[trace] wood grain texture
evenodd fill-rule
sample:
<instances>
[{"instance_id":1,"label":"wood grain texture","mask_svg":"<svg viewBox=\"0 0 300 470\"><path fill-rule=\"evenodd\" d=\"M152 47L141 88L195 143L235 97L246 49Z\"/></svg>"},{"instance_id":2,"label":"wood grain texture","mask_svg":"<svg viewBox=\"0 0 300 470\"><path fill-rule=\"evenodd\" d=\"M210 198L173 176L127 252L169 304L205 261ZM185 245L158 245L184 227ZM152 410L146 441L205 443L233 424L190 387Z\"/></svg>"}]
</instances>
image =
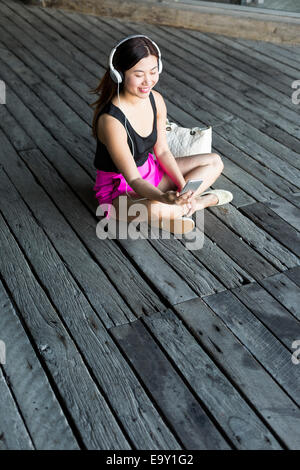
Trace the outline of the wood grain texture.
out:
<instances>
[{"instance_id":1,"label":"wood grain texture","mask_svg":"<svg viewBox=\"0 0 300 470\"><path fill-rule=\"evenodd\" d=\"M12 398L4 399L5 391L1 398L2 408L0 421L2 426L1 432L2 436L0 442L7 445L7 449L11 449L16 446L19 439L18 433L25 426L28 433L27 444L19 442L19 449L34 448L40 450L79 450L79 446L58 399L53 390L35 349L28 338L28 332L22 324L1 281L0 282L0 330L1 340L5 342L6 348L6 363L2 366L5 372L5 378L9 385L14 398L17 402L20 415L21 429L17 426L17 421L13 424L13 417L6 409ZM4 387L4 378L1 386ZM41 426L41 422L46 424Z\"/></svg>"},{"instance_id":2,"label":"wood grain texture","mask_svg":"<svg viewBox=\"0 0 300 470\"><path fill-rule=\"evenodd\" d=\"M237 330L233 331L231 327L226 325L223 316L219 316L205 303L199 299L194 299L177 305L174 307L180 318L204 350L214 361L239 392L264 420L265 424L270 427L288 448L298 449L300 441L299 421L300 415L300 410L293 401L283 390L265 368L260 366L261 357L254 354L249 349L248 341L240 341L240 335L236 336ZM211 394L218 396L224 392L216 389ZM207 369L207 374L211 374L216 366ZM267 445L263 437L260 445ZM249 442L245 435L246 440L245 445ZM227 394L227 401L231 398ZM209 377L213 380L213 376Z\"/></svg>"},{"instance_id":3,"label":"wood grain texture","mask_svg":"<svg viewBox=\"0 0 300 470\"><path fill-rule=\"evenodd\" d=\"M11 338L8 350L16 360L3 365L1 388L9 406L0 410L6 432L0 444L4 448L36 448L125 449L300 449L298 367L292 362L293 342L300 335L298 306L300 282L299 243L300 178L298 109L291 99L291 84L300 70L299 47L242 40L194 30L70 12L61 9L30 6L16 0L3 0L0 5L1 78L7 83L7 104L0 107L0 228L2 297L2 331ZM107 66L107 57L113 45L126 35L141 33L141 29L161 47L164 68L156 88L165 98L169 118L183 127L213 125L212 151L221 155L225 168L211 187L230 190L235 198L227 206L204 209L204 244L198 250L188 250L186 238L150 238L146 240L100 240L96 234L96 202L92 189L96 174L93 162L95 143L91 135L91 88L97 85ZM28 375L23 373L29 363L33 367ZM44 395L51 406L42 408Z\"/></svg>"},{"instance_id":4,"label":"wood grain texture","mask_svg":"<svg viewBox=\"0 0 300 470\"><path fill-rule=\"evenodd\" d=\"M239 340L283 388L299 407L299 401L300 381L297 369L291 359L292 355L290 350L292 343L296 338L290 336L290 340L289 349L283 344L279 338L274 336L274 331L270 330L262 321L264 313L268 317L272 316L272 311L263 312L263 305L260 307L257 302L253 301L257 307L257 311L261 312L258 319L251 311L254 307L252 302L251 310L234 295L236 291L239 298L239 294L247 293L248 285L241 288L237 288L232 292L227 291L202 298Z\"/></svg>"},{"instance_id":5,"label":"wood grain texture","mask_svg":"<svg viewBox=\"0 0 300 470\"><path fill-rule=\"evenodd\" d=\"M145 319L145 321L151 332L161 344L181 373L192 388L198 398L205 404L209 411L228 437L238 449L280 449L281 447L278 442L256 415L212 360L208 357L206 353L181 322L176 318L171 310L161 313L157 313ZM188 305L196 303L200 299L194 299L179 305ZM243 423L247 421L248 425L246 430ZM180 309L177 305L176 312Z\"/></svg>"},{"instance_id":6,"label":"wood grain texture","mask_svg":"<svg viewBox=\"0 0 300 470\"><path fill-rule=\"evenodd\" d=\"M261 203L255 203L241 209L243 213L247 215L252 220L275 238L293 253L300 257L300 234L296 229L286 222L273 211Z\"/></svg>"},{"instance_id":7,"label":"wood grain texture","mask_svg":"<svg viewBox=\"0 0 300 470\"><path fill-rule=\"evenodd\" d=\"M230 449L230 447L216 428L191 392L140 321L136 321L130 324L112 328L110 331L143 381L144 385L156 402L185 449L199 449L203 450L216 449ZM171 334L170 341L175 340Z\"/></svg>"},{"instance_id":8,"label":"wood grain texture","mask_svg":"<svg viewBox=\"0 0 300 470\"><path fill-rule=\"evenodd\" d=\"M0 418L0 430L1 434L0 445L0 450L34 450L34 446L24 423L8 386L1 370L0 371L0 391L1 395Z\"/></svg>"},{"instance_id":9,"label":"wood grain texture","mask_svg":"<svg viewBox=\"0 0 300 470\"><path fill-rule=\"evenodd\" d=\"M52 377L61 400L65 405L64 411L75 424L82 445L92 449L106 448L109 446L125 448L130 447L106 403L91 377L81 356L67 329L35 277L29 264L11 233L2 216L1 215L0 234L2 251L5 255L6 263L2 263L2 275L24 322L30 331L31 341L35 343L44 365ZM22 227L20 221L18 227ZM42 423L43 427L48 423ZM11 197L16 196L13 192Z\"/></svg>"},{"instance_id":10,"label":"wood grain texture","mask_svg":"<svg viewBox=\"0 0 300 470\"><path fill-rule=\"evenodd\" d=\"M124 19L123 20L167 25L185 28L197 29L201 31L217 33L234 37L242 37L250 39L262 39L279 43L299 44L299 24L295 19L285 18L279 18L271 15L266 19L248 10L242 12L230 11L220 7L217 12L214 8L170 2L166 3L128 1L104 0L100 2L96 0L47 0L42 0L42 6L47 7L62 8L69 11L94 14L102 17L111 16ZM30 3L41 5L40 0L30 0ZM231 28L234 21L235 28Z\"/></svg>"}]
</instances>

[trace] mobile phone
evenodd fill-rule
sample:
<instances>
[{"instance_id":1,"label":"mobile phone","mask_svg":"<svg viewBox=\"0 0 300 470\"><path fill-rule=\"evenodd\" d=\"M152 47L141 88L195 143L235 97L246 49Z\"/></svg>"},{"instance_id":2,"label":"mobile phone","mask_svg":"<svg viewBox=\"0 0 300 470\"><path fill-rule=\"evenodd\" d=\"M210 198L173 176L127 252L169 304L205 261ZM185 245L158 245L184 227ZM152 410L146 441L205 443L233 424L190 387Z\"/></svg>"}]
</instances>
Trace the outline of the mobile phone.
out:
<instances>
[{"instance_id":1,"label":"mobile phone","mask_svg":"<svg viewBox=\"0 0 300 470\"><path fill-rule=\"evenodd\" d=\"M181 195L191 190L191 191L195 192L199 187L203 181L204 180L198 179L191 179L187 181L183 189L181 190L180 195Z\"/></svg>"}]
</instances>

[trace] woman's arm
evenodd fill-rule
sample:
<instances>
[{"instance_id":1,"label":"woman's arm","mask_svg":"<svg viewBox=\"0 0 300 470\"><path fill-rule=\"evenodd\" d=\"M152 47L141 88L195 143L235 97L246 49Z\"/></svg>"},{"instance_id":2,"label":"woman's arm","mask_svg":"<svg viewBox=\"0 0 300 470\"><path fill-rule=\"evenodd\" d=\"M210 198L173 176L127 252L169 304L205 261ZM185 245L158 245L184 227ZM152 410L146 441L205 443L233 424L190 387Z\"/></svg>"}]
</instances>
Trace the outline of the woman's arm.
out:
<instances>
[{"instance_id":1,"label":"woman's arm","mask_svg":"<svg viewBox=\"0 0 300 470\"><path fill-rule=\"evenodd\" d=\"M123 125L115 118L107 114L103 114L98 121L98 128L97 126L98 136L100 133L100 126L102 126L102 141L106 147L115 165L122 174L130 187L139 195L148 199L170 204L175 204L179 205L186 204L191 196L190 192L186 193L182 195L176 194L176 191L168 191L164 193L159 189L141 177L128 144L127 138L127 134Z\"/></svg>"},{"instance_id":2,"label":"woman's arm","mask_svg":"<svg viewBox=\"0 0 300 470\"><path fill-rule=\"evenodd\" d=\"M175 158L169 149L167 141L166 132L166 127L167 111L165 103L161 94L156 91L152 90L154 95L157 109L157 141L154 147L154 151L157 158L159 162L165 171L176 185L179 191L183 188L185 184L185 180L179 168Z\"/></svg>"}]
</instances>

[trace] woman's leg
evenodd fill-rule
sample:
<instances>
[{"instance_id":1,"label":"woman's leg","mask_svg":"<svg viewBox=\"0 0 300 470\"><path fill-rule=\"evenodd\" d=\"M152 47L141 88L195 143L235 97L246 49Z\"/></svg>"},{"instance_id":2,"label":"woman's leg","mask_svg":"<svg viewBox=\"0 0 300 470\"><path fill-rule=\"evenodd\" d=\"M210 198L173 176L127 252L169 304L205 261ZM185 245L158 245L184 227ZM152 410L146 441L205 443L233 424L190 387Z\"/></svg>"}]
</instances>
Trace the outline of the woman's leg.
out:
<instances>
[{"instance_id":1,"label":"woman's leg","mask_svg":"<svg viewBox=\"0 0 300 470\"><path fill-rule=\"evenodd\" d=\"M201 154L185 157L177 157L176 161L186 181L189 179L203 179L203 182L195 193L195 195L200 194L206 190L220 175L224 167L223 163L219 155L212 153L210 154ZM155 218L166 218L175 219L181 217L189 212L189 208L186 204L182 205L171 205L148 199L139 201L127 197L127 208L134 204L143 204L147 207L148 222ZM207 195L197 199L195 206L195 210L201 210L218 202L216 195ZM170 190L177 190L176 185L166 173L157 187L164 192ZM116 212L116 219L131 221L138 216L128 216L127 212L122 215L119 205L121 195L113 200L113 204Z\"/></svg>"},{"instance_id":2,"label":"woman's leg","mask_svg":"<svg viewBox=\"0 0 300 470\"><path fill-rule=\"evenodd\" d=\"M141 201L136 201L123 195L114 199L112 203L115 209L116 220L126 220L129 222L135 219L139 214L131 216L128 215L129 208L135 204L141 204L146 207L147 219L146 217L147 222L151 222L151 219L159 219L163 218L176 219L182 216L187 213L189 209L186 204L182 205L173 205L162 203L158 201L146 199ZM127 197L127 210L125 211L122 210L122 205L120 205L120 197ZM137 213L139 208L136 205Z\"/></svg>"},{"instance_id":3,"label":"woman's leg","mask_svg":"<svg viewBox=\"0 0 300 470\"><path fill-rule=\"evenodd\" d=\"M194 194L194 195L198 197L195 206L195 210L200 210L218 203L218 199L216 195L211 194L200 197L199 196L203 192L213 184L222 172L224 165L219 155L214 153L208 154L200 154L184 157L177 157L176 161L186 181L189 179L203 179L202 183ZM157 187L163 191L175 190L176 186L169 176L166 173Z\"/></svg>"},{"instance_id":4,"label":"woman's leg","mask_svg":"<svg viewBox=\"0 0 300 470\"><path fill-rule=\"evenodd\" d=\"M202 183L195 193L195 195L199 195L212 185L220 175L224 167L221 157L218 154L212 153L210 154L200 154L184 157L177 157L176 161L186 181L189 179L203 179ZM175 184L166 173L157 187L163 191L175 189Z\"/></svg>"}]
</instances>

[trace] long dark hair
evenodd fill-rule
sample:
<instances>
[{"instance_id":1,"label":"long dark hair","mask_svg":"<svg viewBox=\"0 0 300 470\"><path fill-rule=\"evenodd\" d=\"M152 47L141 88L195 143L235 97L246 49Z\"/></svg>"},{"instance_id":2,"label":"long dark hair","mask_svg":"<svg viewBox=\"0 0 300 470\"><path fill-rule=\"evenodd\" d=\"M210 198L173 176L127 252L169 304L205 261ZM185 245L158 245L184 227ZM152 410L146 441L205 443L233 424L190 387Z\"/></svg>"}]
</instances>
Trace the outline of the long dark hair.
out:
<instances>
[{"instance_id":1,"label":"long dark hair","mask_svg":"<svg viewBox=\"0 0 300 470\"><path fill-rule=\"evenodd\" d=\"M116 50L113 59L113 65L116 70L125 76L125 71L131 68L142 59L150 55L155 55L158 59L158 51L152 42L147 37L138 37L129 39L120 45ZM96 121L99 114L103 108L113 97L117 91L117 83L114 82L110 76L110 69L108 67L100 82L96 88L89 90L89 93L91 93L99 95L98 99L93 103L88 106L95 107L92 124L92 134L95 139L97 136ZM122 91L124 84L124 79L119 86L119 91Z\"/></svg>"}]
</instances>

